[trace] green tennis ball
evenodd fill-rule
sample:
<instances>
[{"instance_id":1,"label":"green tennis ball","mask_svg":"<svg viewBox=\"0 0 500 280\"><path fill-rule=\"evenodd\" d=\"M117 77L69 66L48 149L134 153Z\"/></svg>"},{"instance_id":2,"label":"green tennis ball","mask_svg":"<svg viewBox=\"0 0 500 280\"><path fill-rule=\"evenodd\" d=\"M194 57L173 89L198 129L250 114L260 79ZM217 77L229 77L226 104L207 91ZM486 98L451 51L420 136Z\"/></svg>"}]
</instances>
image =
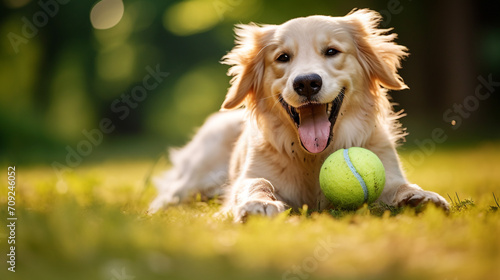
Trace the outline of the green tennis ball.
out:
<instances>
[{"instance_id":1,"label":"green tennis ball","mask_svg":"<svg viewBox=\"0 0 500 280\"><path fill-rule=\"evenodd\" d=\"M365 203L372 204L381 194L385 184L385 170L383 165L379 158L372 152L366 149L358 147L354 147L347 149L342 149L338 150L332 154L326 159L321 168L319 178L320 186L325 196L332 202L334 207L344 209L356 209L360 207Z\"/></svg>"}]
</instances>

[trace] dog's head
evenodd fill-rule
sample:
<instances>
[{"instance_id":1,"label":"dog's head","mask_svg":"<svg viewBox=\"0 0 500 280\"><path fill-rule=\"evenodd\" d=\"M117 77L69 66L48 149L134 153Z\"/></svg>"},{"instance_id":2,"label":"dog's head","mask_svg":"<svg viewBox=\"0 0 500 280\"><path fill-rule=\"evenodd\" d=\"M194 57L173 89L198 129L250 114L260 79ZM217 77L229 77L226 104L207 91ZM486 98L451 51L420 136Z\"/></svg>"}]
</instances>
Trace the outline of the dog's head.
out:
<instances>
[{"instance_id":1,"label":"dog's head","mask_svg":"<svg viewBox=\"0 0 500 280\"><path fill-rule=\"evenodd\" d=\"M225 56L223 62L232 66L228 73L234 78L221 109L232 109L244 104L251 111L261 113L271 113L276 116L296 134L305 150L313 154L320 153L325 150L334 135L336 124L347 114L359 114L358 108L365 108L363 118L374 118L365 112L377 111L371 108L378 102L377 98L386 98L383 88L399 90L407 87L397 73L401 58L407 55L405 47L395 44L396 34L388 34L388 30L376 29L381 17L378 13L367 10L357 10L343 17L313 16L291 20L281 25L238 25L236 29L237 39L235 48Z\"/></svg>"}]
</instances>

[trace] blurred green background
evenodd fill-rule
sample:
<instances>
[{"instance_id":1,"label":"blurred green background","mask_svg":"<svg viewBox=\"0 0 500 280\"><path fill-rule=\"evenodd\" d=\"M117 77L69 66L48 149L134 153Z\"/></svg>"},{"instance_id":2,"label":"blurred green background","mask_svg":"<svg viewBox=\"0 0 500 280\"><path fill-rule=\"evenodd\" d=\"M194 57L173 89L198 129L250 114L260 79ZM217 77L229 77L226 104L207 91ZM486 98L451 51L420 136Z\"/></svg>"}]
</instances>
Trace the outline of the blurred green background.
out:
<instances>
[{"instance_id":1,"label":"blurred green background","mask_svg":"<svg viewBox=\"0 0 500 280\"><path fill-rule=\"evenodd\" d=\"M69 149L86 151L90 148L77 146L87 139L84 132L92 133L104 119L115 128L101 138L94 134L95 145L82 157L84 161L99 161L105 158L153 158L170 145L182 145L209 114L218 110L230 82L225 73L228 67L219 64L219 59L233 47L233 24L252 22L278 24L295 17L319 14L343 16L353 8L369 8L380 12L384 17L381 27L392 27L399 36L397 42L409 47L411 55L403 64L401 75L412 89L392 94L398 110L404 108L408 114L402 121L410 132L405 147L415 146L416 141L430 138L434 128L442 128L448 137L443 146L494 140L500 136L498 123L500 99L498 95L499 86L481 88L484 101L475 96L481 77L500 82L500 22L492 1L438 1L382 0L378 1L218 0L186 0L182 1L136 0L123 1L117 0L91 1L75 0L0 0L0 155L8 163L49 164L55 161L64 163ZM153 90L139 91L148 70L158 68L168 75ZM142 94L140 101L128 99L134 92ZM455 126L451 126L451 119L456 120Z\"/></svg>"},{"instance_id":2,"label":"blurred green background","mask_svg":"<svg viewBox=\"0 0 500 280\"><path fill-rule=\"evenodd\" d=\"M468 1L354 0L350 1L244 0L112 0L96 1L74 0L0 0L0 164L17 166L16 215L19 219L17 251L18 273L0 270L0 279L117 279L124 274L143 279L281 279L291 267L302 263L315 252L320 237L338 236L336 250L309 279L368 279L494 279L499 274L498 209L499 166L500 68L500 23L496 1ZM411 54L403 63L402 76L411 89L392 93L397 111L404 108L408 115L401 120L410 133L402 149L402 158L410 180L453 200L453 211L448 217L432 209L418 216L411 212L379 218L366 212L346 213L344 218L324 214L284 215L274 220L257 218L242 226L216 219L217 203L183 205L151 217L144 212L155 193L153 189L144 187L144 178L154 170L153 162L168 146L184 144L210 113L217 111L229 86L228 67L218 61L233 47L233 24L250 22L279 24L291 18L316 14L343 16L356 7L377 10L385 17L381 27L392 27L399 36L396 42L409 47ZM68 167L76 169L61 177L52 167L55 161L62 172ZM0 195L1 217L7 209L7 196ZM0 242L6 245L7 227L0 226ZM439 143L432 138L440 128ZM8 255L1 253L0 260L5 264ZM5 177L3 191L7 195L7 181Z\"/></svg>"}]
</instances>

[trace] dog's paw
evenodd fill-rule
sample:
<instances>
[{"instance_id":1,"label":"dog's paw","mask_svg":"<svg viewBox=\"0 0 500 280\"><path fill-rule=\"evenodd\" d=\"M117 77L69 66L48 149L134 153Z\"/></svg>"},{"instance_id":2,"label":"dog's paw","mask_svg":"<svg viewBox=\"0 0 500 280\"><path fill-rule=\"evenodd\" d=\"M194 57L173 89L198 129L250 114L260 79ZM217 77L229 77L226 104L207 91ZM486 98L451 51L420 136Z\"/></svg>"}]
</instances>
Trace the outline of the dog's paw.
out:
<instances>
[{"instance_id":1,"label":"dog's paw","mask_svg":"<svg viewBox=\"0 0 500 280\"><path fill-rule=\"evenodd\" d=\"M234 218L236 222L245 222L249 215L261 215L271 217L276 215L286 210L286 206L282 201L259 200L252 200L244 203L238 206L233 209Z\"/></svg>"},{"instance_id":2,"label":"dog's paw","mask_svg":"<svg viewBox=\"0 0 500 280\"><path fill-rule=\"evenodd\" d=\"M420 187L414 184L409 184L401 186L396 195L395 204L400 207L405 206L410 206L415 207L421 205L426 204L430 202L440 208L444 209L445 211L449 211L450 207L448 202L440 195L434 192L422 190Z\"/></svg>"},{"instance_id":3,"label":"dog's paw","mask_svg":"<svg viewBox=\"0 0 500 280\"><path fill-rule=\"evenodd\" d=\"M175 205L179 204L180 200L179 196L170 194L171 193L167 193L165 194L161 194L157 197L151 202L147 213L149 214L153 214L159 211L159 210L166 209L168 206Z\"/></svg>"}]
</instances>

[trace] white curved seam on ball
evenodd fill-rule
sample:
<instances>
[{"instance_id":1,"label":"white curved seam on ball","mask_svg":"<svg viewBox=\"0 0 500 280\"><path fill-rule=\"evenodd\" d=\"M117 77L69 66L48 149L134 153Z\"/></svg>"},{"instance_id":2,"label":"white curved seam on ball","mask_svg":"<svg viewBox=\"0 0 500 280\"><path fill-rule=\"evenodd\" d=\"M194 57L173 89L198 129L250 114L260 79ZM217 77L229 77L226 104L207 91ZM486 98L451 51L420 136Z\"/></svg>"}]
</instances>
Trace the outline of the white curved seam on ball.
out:
<instances>
[{"instance_id":1,"label":"white curved seam on ball","mask_svg":"<svg viewBox=\"0 0 500 280\"><path fill-rule=\"evenodd\" d=\"M349 168L356 178L360 184L363 190L364 194L364 202L365 204L368 200L368 190L366 185L360 174L357 171L353 165L351 161L348 153L348 149L344 149L343 154L345 160Z\"/></svg>"}]
</instances>

